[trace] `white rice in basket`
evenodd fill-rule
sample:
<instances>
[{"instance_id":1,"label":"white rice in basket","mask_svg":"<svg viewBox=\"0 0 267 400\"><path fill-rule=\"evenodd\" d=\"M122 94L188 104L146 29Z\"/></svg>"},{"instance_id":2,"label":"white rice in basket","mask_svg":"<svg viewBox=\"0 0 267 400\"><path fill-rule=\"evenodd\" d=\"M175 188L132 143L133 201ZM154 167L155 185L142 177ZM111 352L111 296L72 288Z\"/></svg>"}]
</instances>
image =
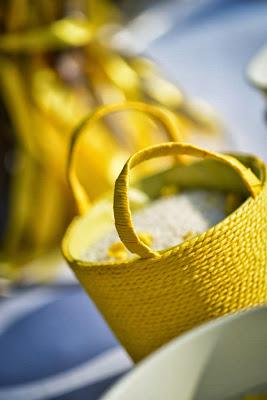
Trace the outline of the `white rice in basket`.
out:
<instances>
[{"instance_id":1,"label":"white rice in basket","mask_svg":"<svg viewBox=\"0 0 267 400\"><path fill-rule=\"evenodd\" d=\"M205 231L226 217L225 209L226 201L226 195L218 191L192 190L161 197L153 201L133 215L134 225L138 233L147 234L152 243L148 244L154 249L161 250L174 246L195 235ZM108 260L113 261L124 258L129 258L134 256L120 244L120 240L114 227L97 242L90 246L85 255L85 259L89 261L101 261ZM117 252L110 251L113 247L120 250Z\"/></svg>"}]
</instances>

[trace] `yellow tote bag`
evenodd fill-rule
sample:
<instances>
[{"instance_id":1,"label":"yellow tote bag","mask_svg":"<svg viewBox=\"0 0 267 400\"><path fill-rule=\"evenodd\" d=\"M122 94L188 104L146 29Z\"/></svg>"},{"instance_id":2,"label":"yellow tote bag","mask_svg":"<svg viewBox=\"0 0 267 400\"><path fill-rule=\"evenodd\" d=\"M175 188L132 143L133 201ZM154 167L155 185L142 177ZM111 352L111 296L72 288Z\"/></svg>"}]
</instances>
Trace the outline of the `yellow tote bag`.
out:
<instances>
[{"instance_id":1,"label":"yellow tote bag","mask_svg":"<svg viewBox=\"0 0 267 400\"><path fill-rule=\"evenodd\" d=\"M256 157L240 155L230 156L204 150L192 145L174 142L170 142L147 148L136 153L127 161L115 184L114 195L114 220L111 195L103 197L86 211L88 205L85 192L75 177L72 161L70 165L70 181L83 214L72 222L63 240L63 252L75 274L81 283L134 361L138 361L166 342L185 331L210 319L260 304L265 303L267 299L267 200L266 165ZM129 197L131 193L129 186L129 174L131 169L146 160L167 155L175 156L188 155L201 158L198 162L179 163L165 170L138 180L134 183L135 190L146 195L151 201L158 196L163 185L172 183L182 189L191 188L215 189L242 194L245 198L244 202L231 214L222 221L206 231L174 247L157 252L144 243L133 226ZM87 249L102 237L113 225L114 221L120 238L126 247L135 257L116 262L108 261L94 262L86 261L85 254ZM167 130L173 134L176 126L169 112L165 112L155 106L147 106L143 109L153 117L157 117ZM98 119L93 115L92 122Z\"/></svg>"}]
</instances>

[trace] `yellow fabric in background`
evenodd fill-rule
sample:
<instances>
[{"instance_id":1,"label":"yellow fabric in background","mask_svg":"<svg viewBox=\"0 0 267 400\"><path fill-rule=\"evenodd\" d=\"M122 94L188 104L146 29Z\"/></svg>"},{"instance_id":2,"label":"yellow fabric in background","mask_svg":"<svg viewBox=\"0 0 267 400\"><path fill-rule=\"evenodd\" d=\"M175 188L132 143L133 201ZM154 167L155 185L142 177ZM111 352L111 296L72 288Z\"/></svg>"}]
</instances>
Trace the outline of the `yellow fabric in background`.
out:
<instances>
[{"instance_id":1,"label":"yellow fabric in background","mask_svg":"<svg viewBox=\"0 0 267 400\"><path fill-rule=\"evenodd\" d=\"M5 31L0 34L0 92L9 116L19 154L24 153L15 163L19 163L22 158L27 160L25 169L12 175L12 180L7 229L4 243L0 252L0 276L23 278L25 263L56 248L71 217L75 213L71 195L66 178L66 173L68 154L74 130L100 105L140 100L165 104L174 109L180 128L178 139L198 130L205 133L219 132L220 127L215 116L192 110L189 99L179 89L160 76L153 63L145 59L121 54L109 47L107 37L103 36L103 28L107 28L110 23L120 24L123 19L118 9L109 1L88 0L78 7L75 2L55 2L51 0L25 1L12 0L0 3L0 17ZM130 154L146 146L163 141L164 135L146 117L135 113L122 113L107 118L90 130L90 134L84 136L77 152L77 174L93 201L111 189L118 173ZM16 270L16 274L6 274L8 264ZM37 192L38 207L31 207ZM82 18L77 17L77 11L81 14ZM46 215L41 224L42 214ZM35 275L38 281L38 270Z\"/></svg>"}]
</instances>

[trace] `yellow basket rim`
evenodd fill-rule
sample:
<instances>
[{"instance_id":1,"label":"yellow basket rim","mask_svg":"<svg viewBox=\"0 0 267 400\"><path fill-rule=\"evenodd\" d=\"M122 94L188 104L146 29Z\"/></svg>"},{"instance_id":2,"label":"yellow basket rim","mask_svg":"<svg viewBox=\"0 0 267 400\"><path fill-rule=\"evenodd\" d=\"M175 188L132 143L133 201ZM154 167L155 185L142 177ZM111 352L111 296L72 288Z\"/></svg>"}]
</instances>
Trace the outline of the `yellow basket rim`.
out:
<instances>
[{"instance_id":1,"label":"yellow basket rim","mask_svg":"<svg viewBox=\"0 0 267 400\"><path fill-rule=\"evenodd\" d=\"M250 196L236 209L222 220L205 231L196 235L192 238L190 238L174 246L158 251L160 255L159 259L167 258L172 255L183 252L187 249L192 247L196 242L201 241L208 235L215 231L218 231L226 223L236 218L237 214L243 213L248 208L263 195L263 193L267 188L267 181L266 179L267 167L262 160L255 156L247 155L251 158L258 162L260 161L260 167L264 173L262 180L263 184L262 189L255 199ZM81 215L74 218L67 229L62 242L62 251L65 258L71 265L74 270L85 271L94 268L102 268L123 267L130 266L134 267L137 262L139 266L142 261L147 262L147 258L142 258L133 254L131 258L124 260L112 261L95 261L83 260L72 256L70 249L70 244L73 231L75 230L85 216ZM242 156L245 154L235 153L234 156ZM90 208L87 212L90 213Z\"/></svg>"}]
</instances>

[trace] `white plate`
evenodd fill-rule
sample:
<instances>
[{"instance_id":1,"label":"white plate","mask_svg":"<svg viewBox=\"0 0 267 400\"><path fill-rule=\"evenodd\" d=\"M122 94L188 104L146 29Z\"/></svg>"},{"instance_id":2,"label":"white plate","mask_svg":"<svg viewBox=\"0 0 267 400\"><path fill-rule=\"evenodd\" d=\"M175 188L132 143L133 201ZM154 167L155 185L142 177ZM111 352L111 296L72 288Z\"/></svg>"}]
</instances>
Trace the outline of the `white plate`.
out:
<instances>
[{"instance_id":1,"label":"white plate","mask_svg":"<svg viewBox=\"0 0 267 400\"><path fill-rule=\"evenodd\" d=\"M253 393L253 390L261 390L266 393L267 383L267 307L262 307L218 319L202 326L176 339L158 351L141 363L101 399L104 400L210 400L235 399L245 393Z\"/></svg>"}]
</instances>

